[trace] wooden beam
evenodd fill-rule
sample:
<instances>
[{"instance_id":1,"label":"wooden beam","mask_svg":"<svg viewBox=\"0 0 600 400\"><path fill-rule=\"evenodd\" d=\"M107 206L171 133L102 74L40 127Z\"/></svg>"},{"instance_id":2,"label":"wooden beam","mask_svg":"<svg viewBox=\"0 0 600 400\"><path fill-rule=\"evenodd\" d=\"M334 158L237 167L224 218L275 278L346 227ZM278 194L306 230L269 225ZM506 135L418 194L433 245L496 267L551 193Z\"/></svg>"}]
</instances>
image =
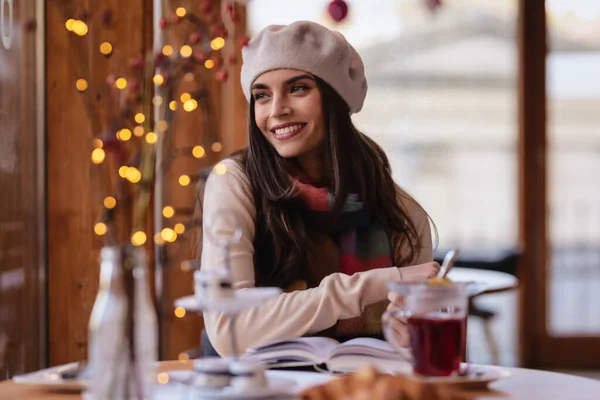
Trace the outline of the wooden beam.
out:
<instances>
[{"instance_id":1,"label":"wooden beam","mask_svg":"<svg viewBox=\"0 0 600 400\"><path fill-rule=\"evenodd\" d=\"M520 314L519 319L521 364L526 367L539 367L546 328L546 258L548 244L546 225L547 194L546 179L546 67L547 42L545 0L519 0L518 36L519 40L519 140L519 234L524 250L519 269L520 289Z\"/></svg>"}]
</instances>

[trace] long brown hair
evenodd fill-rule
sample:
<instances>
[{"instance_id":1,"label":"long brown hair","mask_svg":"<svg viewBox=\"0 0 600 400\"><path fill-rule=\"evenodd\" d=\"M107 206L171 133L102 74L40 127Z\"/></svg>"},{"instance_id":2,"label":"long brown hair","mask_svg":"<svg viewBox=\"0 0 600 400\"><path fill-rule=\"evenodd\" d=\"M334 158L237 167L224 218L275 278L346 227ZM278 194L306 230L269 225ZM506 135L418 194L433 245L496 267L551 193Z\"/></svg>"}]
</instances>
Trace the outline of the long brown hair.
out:
<instances>
[{"instance_id":1,"label":"long brown hair","mask_svg":"<svg viewBox=\"0 0 600 400\"><path fill-rule=\"evenodd\" d=\"M416 258L422 246L416 228L399 200L403 196L392 178L390 164L384 151L372 140L357 129L352 122L347 104L332 87L320 79L316 78L321 95L325 121L324 166L327 175L326 180L335 200L332 209L334 215L340 212L349 193L357 193L371 216L382 223L392 238L393 264L399 267ZM289 161L280 156L263 135L255 122L254 102L251 98L249 122L249 144L247 148L232 155L241 165L249 180L254 197L257 214L255 247L255 266L261 283L272 284L283 287L297 279L307 258L306 234L300 217L291 205L295 194L288 175L287 166ZM408 253L400 251L400 247L409 248ZM400 246L401 242L409 246Z\"/></svg>"}]
</instances>

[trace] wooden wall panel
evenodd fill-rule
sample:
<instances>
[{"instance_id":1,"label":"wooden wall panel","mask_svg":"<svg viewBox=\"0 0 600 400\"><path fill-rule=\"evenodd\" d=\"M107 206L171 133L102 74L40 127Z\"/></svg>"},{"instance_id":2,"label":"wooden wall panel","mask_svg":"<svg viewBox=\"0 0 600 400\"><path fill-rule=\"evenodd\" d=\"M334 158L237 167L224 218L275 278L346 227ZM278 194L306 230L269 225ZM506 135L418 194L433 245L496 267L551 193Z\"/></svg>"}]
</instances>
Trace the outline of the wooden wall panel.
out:
<instances>
[{"instance_id":1,"label":"wooden wall panel","mask_svg":"<svg viewBox=\"0 0 600 400\"><path fill-rule=\"evenodd\" d=\"M109 70L120 61L125 68L128 59L144 51L147 38L145 25L150 11L148 1L140 0L117 1L113 0L86 1L82 0L46 1L47 101L48 224L48 271L49 363L53 365L84 359L87 355L87 328L90 312L97 292L99 267L97 258L102 242L92 231L99 214L102 197L98 197L99 174L90 161L93 137L98 135L105 126L106 80ZM64 28L67 18L89 18L89 33L81 38ZM102 40L112 41L114 48L114 58L108 60L97 50ZM98 21L103 10L111 10L113 22L111 27L101 27ZM86 78L90 85L86 93L79 94L74 85L78 78Z\"/></svg>"}]
</instances>

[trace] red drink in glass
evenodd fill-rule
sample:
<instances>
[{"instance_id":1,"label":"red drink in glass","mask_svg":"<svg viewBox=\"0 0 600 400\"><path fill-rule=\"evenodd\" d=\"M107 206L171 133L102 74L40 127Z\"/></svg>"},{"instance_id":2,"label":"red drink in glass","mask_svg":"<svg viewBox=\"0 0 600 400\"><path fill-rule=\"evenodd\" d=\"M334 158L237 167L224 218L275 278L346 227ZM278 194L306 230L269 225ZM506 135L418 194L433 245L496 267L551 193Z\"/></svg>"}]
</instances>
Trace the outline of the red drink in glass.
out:
<instances>
[{"instance_id":1,"label":"red drink in glass","mask_svg":"<svg viewBox=\"0 0 600 400\"><path fill-rule=\"evenodd\" d=\"M413 316L408 318L408 322L413 358L413 368L415 373L425 376L449 376L458 371L463 357L465 342L465 318L458 318L454 316L444 316L439 314L434 316Z\"/></svg>"}]
</instances>

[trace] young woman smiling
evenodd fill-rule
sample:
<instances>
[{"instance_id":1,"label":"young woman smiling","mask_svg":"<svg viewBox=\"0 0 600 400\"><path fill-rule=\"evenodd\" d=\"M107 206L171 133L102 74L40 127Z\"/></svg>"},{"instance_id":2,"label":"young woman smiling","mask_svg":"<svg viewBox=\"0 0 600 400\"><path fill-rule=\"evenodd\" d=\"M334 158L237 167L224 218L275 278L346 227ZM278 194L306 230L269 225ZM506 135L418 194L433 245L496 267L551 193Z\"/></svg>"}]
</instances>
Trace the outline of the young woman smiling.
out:
<instances>
[{"instance_id":1,"label":"young woman smiling","mask_svg":"<svg viewBox=\"0 0 600 400\"><path fill-rule=\"evenodd\" d=\"M249 102L249 146L222 162L227 168L226 175L210 174L199 207L206 217L222 209L235 213L243 233L242 240L231 248L230 258L235 287L278 286L285 292L263 305L239 314L236 321L241 351L269 341L309 335L330 336L342 341L357 336L381 337L380 317L387 305L387 282L424 280L437 274L439 267L432 259L432 240L428 216L420 206L393 182L387 157L382 149L353 125L350 115L361 110L367 90L363 64L359 55L343 36L316 23L302 21L286 26L269 26L254 37L243 51L242 86ZM211 344L219 355L230 355L229 320L224 314L208 313L204 315L208 338L205 355L210 354ZM203 235L201 269L223 268L224 263L222 250ZM236 227L224 219L202 228L231 235Z\"/></svg>"}]
</instances>

